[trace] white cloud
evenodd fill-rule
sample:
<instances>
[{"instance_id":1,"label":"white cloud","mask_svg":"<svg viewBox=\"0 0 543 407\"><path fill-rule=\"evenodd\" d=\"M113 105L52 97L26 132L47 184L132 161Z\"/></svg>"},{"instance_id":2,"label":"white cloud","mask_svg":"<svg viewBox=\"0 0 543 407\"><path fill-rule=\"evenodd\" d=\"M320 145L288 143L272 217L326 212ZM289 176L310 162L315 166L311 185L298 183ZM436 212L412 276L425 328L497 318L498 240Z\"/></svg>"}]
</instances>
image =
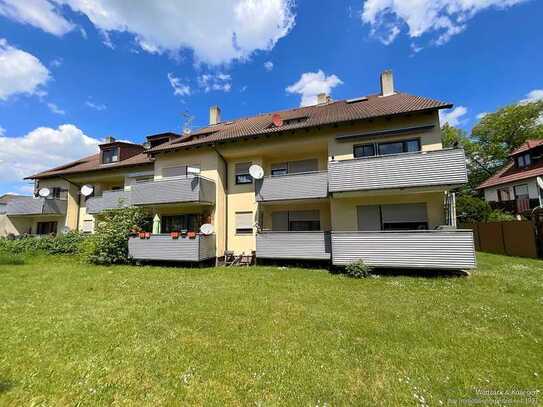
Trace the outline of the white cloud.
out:
<instances>
[{"instance_id":1,"label":"white cloud","mask_svg":"<svg viewBox=\"0 0 543 407\"><path fill-rule=\"evenodd\" d=\"M0 0L0 15L7 17L20 23L27 24L40 28L44 31L54 35L61 36L73 29L73 24L66 20L58 11L56 6L48 0Z\"/></svg>"},{"instance_id":2,"label":"white cloud","mask_svg":"<svg viewBox=\"0 0 543 407\"><path fill-rule=\"evenodd\" d=\"M534 89L527 94L526 97L519 102L521 104L525 104L539 101L543 100L543 89Z\"/></svg>"},{"instance_id":3,"label":"white cloud","mask_svg":"<svg viewBox=\"0 0 543 407\"><path fill-rule=\"evenodd\" d=\"M463 106L458 106L451 110L446 111L440 110L440 120L442 125L446 123L452 126L456 126L460 125L464 121L463 116L467 115L468 109Z\"/></svg>"},{"instance_id":4,"label":"white cloud","mask_svg":"<svg viewBox=\"0 0 543 407\"><path fill-rule=\"evenodd\" d=\"M95 103L91 101L86 101L85 104L85 106L98 111L103 111L107 109L107 106L104 104Z\"/></svg>"},{"instance_id":5,"label":"white cloud","mask_svg":"<svg viewBox=\"0 0 543 407\"><path fill-rule=\"evenodd\" d=\"M97 152L97 147L100 141L84 134L82 130L71 124L65 124L56 128L40 127L21 137L0 137L0 181L18 181L25 177L52 167L66 163Z\"/></svg>"},{"instance_id":6,"label":"white cloud","mask_svg":"<svg viewBox=\"0 0 543 407\"><path fill-rule=\"evenodd\" d=\"M433 42L437 45L445 43L453 36L466 29L468 20L481 11L490 8L504 9L528 0L366 0L363 6L362 21L372 26L372 34L376 35L385 45L393 42L403 27L407 26L408 34L411 38L418 38L425 34L434 34Z\"/></svg>"},{"instance_id":7,"label":"white cloud","mask_svg":"<svg viewBox=\"0 0 543 407\"><path fill-rule=\"evenodd\" d=\"M9 45L6 40L0 38L0 100L6 100L11 96L17 94L44 95L44 91L39 88L43 85L50 79L49 71L36 57L31 54L16 48Z\"/></svg>"},{"instance_id":8,"label":"white cloud","mask_svg":"<svg viewBox=\"0 0 543 407\"><path fill-rule=\"evenodd\" d=\"M479 120L483 119L483 118L489 114L489 112L482 112L478 114L477 113L476 118Z\"/></svg>"},{"instance_id":9,"label":"white cloud","mask_svg":"<svg viewBox=\"0 0 543 407\"><path fill-rule=\"evenodd\" d=\"M324 93L330 95L333 88L344 83L334 74L327 76L321 69L317 72L311 72L303 73L298 81L294 84L287 87L286 89L287 93L300 94L302 97L300 105L303 106L313 105L317 103L317 94Z\"/></svg>"},{"instance_id":10,"label":"white cloud","mask_svg":"<svg viewBox=\"0 0 543 407\"><path fill-rule=\"evenodd\" d=\"M0 137L5 135L6 129L4 127L0 126Z\"/></svg>"},{"instance_id":11,"label":"white cloud","mask_svg":"<svg viewBox=\"0 0 543 407\"><path fill-rule=\"evenodd\" d=\"M295 19L293 12L294 0L211 0L196 2L191 0L139 1L135 7L134 2L123 0L0 0L3 15L23 23L31 24L55 35L62 35L75 27L62 14L61 6L69 6L73 11L85 14L101 33L124 32L133 34L137 44L147 52L157 53L168 52L177 53L183 50L192 50L197 62L215 65L246 59L255 51L272 49L279 39L287 35L294 25ZM112 44L105 35L104 42L108 46Z\"/></svg>"},{"instance_id":12,"label":"white cloud","mask_svg":"<svg viewBox=\"0 0 543 407\"><path fill-rule=\"evenodd\" d=\"M220 91L229 92L231 89L231 76L227 74L221 73L220 72L216 74L204 74L200 75L197 79L199 87L203 89L206 93L212 91Z\"/></svg>"},{"instance_id":13,"label":"white cloud","mask_svg":"<svg viewBox=\"0 0 543 407\"><path fill-rule=\"evenodd\" d=\"M50 61L49 66L53 68L57 68L61 66L63 62L63 59L59 57L60 58L56 58Z\"/></svg>"},{"instance_id":14,"label":"white cloud","mask_svg":"<svg viewBox=\"0 0 543 407\"><path fill-rule=\"evenodd\" d=\"M269 72L273 70L274 66L274 65L272 61L268 61L264 63L264 66L265 70Z\"/></svg>"},{"instance_id":15,"label":"white cloud","mask_svg":"<svg viewBox=\"0 0 543 407\"><path fill-rule=\"evenodd\" d=\"M55 114L61 115L65 115L66 112L58 107L55 103L49 102L47 105L51 112Z\"/></svg>"},{"instance_id":16,"label":"white cloud","mask_svg":"<svg viewBox=\"0 0 543 407\"><path fill-rule=\"evenodd\" d=\"M175 77L173 73L168 73L168 79L170 83L170 84L174 90L174 95L183 96L188 96L191 94L191 90L189 86L185 84L182 83L180 78L176 77Z\"/></svg>"}]
</instances>

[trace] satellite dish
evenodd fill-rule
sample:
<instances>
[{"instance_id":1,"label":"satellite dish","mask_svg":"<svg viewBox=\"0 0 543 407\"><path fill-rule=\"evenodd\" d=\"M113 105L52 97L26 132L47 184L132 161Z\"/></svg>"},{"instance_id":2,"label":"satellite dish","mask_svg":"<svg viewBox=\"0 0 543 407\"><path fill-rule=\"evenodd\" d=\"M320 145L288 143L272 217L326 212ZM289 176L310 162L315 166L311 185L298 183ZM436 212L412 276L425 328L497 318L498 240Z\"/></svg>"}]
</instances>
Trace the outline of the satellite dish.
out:
<instances>
[{"instance_id":1,"label":"satellite dish","mask_svg":"<svg viewBox=\"0 0 543 407\"><path fill-rule=\"evenodd\" d=\"M214 233L214 228L212 224L206 223L207 224L203 224L200 228L200 232L205 235L210 235Z\"/></svg>"},{"instance_id":2,"label":"satellite dish","mask_svg":"<svg viewBox=\"0 0 543 407\"><path fill-rule=\"evenodd\" d=\"M91 195L93 193L94 189L91 185L83 185L80 191L83 196L87 197Z\"/></svg>"},{"instance_id":3,"label":"satellite dish","mask_svg":"<svg viewBox=\"0 0 543 407\"><path fill-rule=\"evenodd\" d=\"M196 175L200 174L201 171L200 168L196 167L192 167L188 166L187 169L187 173Z\"/></svg>"},{"instance_id":4,"label":"satellite dish","mask_svg":"<svg viewBox=\"0 0 543 407\"><path fill-rule=\"evenodd\" d=\"M42 197L48 197L50 194L50 189L48 188L41 188L38 192L39 196Z\"/></svg>"},{"instance_id":5,"label":"satellite dish","mask_svg":"<svg viewBox=\"0 0 543 407\"><path fill-rule=\"evenodd\" d=\"M283 124L283 120L280 115L279 113L275 113L274 115L273 113L272 120L273 124L277 127L281 127Z\"/></svg>"},{"instance_id":6,"label":"satellite dish","mask_svg":"<svg viewBox=\"0 0 543 407\"><path fill-rule=\"evenodd\" d=\"M255 179L262 179L264 175L264 171L262 167L258 165L254 164L250 166L249 171L250 175Z\"/></svg>"}]
</instances>

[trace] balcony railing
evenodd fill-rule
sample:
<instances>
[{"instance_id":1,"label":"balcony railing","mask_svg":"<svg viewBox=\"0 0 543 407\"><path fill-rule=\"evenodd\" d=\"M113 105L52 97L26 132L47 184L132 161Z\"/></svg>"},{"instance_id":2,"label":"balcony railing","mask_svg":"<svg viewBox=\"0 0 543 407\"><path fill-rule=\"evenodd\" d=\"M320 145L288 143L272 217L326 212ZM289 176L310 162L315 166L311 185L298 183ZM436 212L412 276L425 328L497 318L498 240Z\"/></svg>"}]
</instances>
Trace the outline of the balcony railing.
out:
<instances>
[{"instance_id":1,"label":"balcony railing","mask_svg":"<svg viewBox=\"0 0 543 407\"><path fill-rule=\"evenodd\" d=\"M193 238L181 237L174 239L169 235L161 234L159 235L152 235L147 239L142 239L138 237L131 237L129 240L129 253L131 257L137 260L171 261L188 262L198 262L216 257L215 248L215 235L205 236L200 234Z\"/></svg>"},{"instance_id":2,"label":"balcony railing","mask_svg":"<svg viewBox=\"0 0 543 407\"><path fill-rule=\"evenodd\" d=\"M431 231L387 231L365 232L332 232L331 238L332 244L332 264L337 265L346 265L362 259L366 264L376 267L406 268L463 269L472 269L476 266L473 234L472 230L433 230Z\"/></svg>"},{"instance_id":3,"label":"balcony railing","mask_svg":"<svg viewBox=\"0 0 543 407\"><path fill-rule=\"evenodd\" d=\"M198 176L183 177L144 182L135 184L131 188L131 200L132 204L137 205L166 204L188 202L215 203L215 183L211 180Z\"/></svg>"},{"instance_id":4,"label":"balcony railing","mask_svg":"<svg viewBox=\"0 0 543 407\"><path fill-rule=\"evenodd\" d=\"M497 202L489 202L490 206L494 209L498 209L504 211L517 214L521 214L529 211L539 206L539 199L518 198L514 200L501 201Z\"/></svg>"},{"instance_id":5,"label":"balcony railing","mask_svg":"<svg viewBox=\"0 0 543 407\"><path fill-rule=\"evenodd\" d=\"M62 215L66 214L67 206L67 201L59 199L38 198L30 197L14 197L3 207L3 211L6 215L11 216L42 215Z\"/></svg>"},{"instance_id":6,"label":"balcony railing","mask_svg":"<svg viewBox=\"0 0 543 407\"><path fill-rule=\"evenodd\" d=\"M330 260L331 256L331 252L330 233L321 231L312 231L308 232L262 232L256 235L256 258L289 259L303 259Z\"/></svg>"},{"instance_id":7,"label":"balcony railing","mask_svg":"<svg viewBox=\"0 0 543 407\"><path fill-rule=\"evenodd\" d=\"M295 174L290 174L282 176L270 176L256 181L255 185L256 201L260 202L303 199L324 198L328 196L328 174L325 170L320 172L311 172Z\"/></svg>"},{"instance_id":8,"label":"balcony railing","mask_svg":"<svg viewBox=\"0 0 543 407\"><path fill-rule=\"evenodd\" d=\"M393 155L363 158L341 161L334 161L329 163L329 192L341 192L420 187L443 186L453 186L467 183L467 175L465 155L463 149L445 149L435 151L408 153Z\"/></svg>"},{"instance_id":9,"label":"balcony railing","mask_svg":"<svg viewBox=\"0 0 543 407\"><path fill-rule=\"evenodd\" d=\"M120 191L104 191L102 197L96 197L88 198L86 202L86 207L87 213L92 214L98 214L105 210L119 208L123 207L127 207L131 205L131 196L130 191L118 190Z\"/></svg>"}]
</instances>

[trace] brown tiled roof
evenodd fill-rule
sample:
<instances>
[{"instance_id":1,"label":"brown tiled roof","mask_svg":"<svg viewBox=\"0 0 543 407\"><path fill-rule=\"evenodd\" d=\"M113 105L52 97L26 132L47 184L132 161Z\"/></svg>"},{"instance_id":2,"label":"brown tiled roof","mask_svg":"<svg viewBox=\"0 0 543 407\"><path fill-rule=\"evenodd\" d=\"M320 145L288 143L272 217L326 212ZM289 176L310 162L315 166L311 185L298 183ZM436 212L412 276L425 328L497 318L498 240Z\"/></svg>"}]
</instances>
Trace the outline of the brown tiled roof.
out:
<instances>
[{"instance_id":1,"label":"brown tiled roof","mask_svg":"<svg viewBox=\"0 0 543 407\"><path fill-rule=\"evenodd\" d=\"M501 169L495 174L479 185L476 189L482 189L525 179L533 178L539 176L543 176L543 161L527 168L521 169L515 166L513 161L510 161Z\"/></svg>"},{"instance_id":2,"label":"brown tiled roof","mask_svg":"<svg viewBox=\"0 0 543 407\"><path fill-rule=\"evenodd\" d=\"M210 143L258 135L270 134L297 129L389 116L408 113L450 108L451 104L446 103L424 97L414 96L404 93L399 93L386 97L375 95L350 101L344 100L277 112L273 112L236 120L202 128L192 133L189 137L185 137L162 144L149 150L149 152L154 153L201 144ZM279 113L285 124L280 127L275 127L272 122L272 117L275 113Z\"/></svg>"},{"instance_id":3,"label":"brown tiled roof","mask_svg":"<svg viewBox=\"0 0 543 407\"><path fill-rule=\"evenodd\" d=\"M63 165L37 174L36 174L24 179L46 178L54 176L76 174L86 172L107 170L127 167L148 164L153 162L146 153L141 153L121 161L109 164L101 164L100 153Z\"/></svg>"},{"instance_id":4,"label":"brown tiled roof","mask_svg":"<svg viewBox=\"0 0 543 407\"><path fill-rule=\"evenodd\" d=\"M526 151L528 151L543 144L543 139L530 139L532 140L528 140L516 149L515 150L511 152L509 156L512 156L517 155Z\"/></svg>"}]
</instances>

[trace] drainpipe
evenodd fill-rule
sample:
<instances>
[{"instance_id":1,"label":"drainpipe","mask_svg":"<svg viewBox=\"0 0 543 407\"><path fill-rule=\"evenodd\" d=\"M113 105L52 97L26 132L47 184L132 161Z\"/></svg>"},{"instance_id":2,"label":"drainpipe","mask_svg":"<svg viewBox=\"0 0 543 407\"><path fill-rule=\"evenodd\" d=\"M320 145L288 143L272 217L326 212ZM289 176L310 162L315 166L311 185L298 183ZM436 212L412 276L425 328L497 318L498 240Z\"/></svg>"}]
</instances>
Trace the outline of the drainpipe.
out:
<instances>
[{"instance_id":1,"label":"drainpipe","mask_svg":"<svg viewBox=\"0 0 543 407\"><path fill-rule=\"evenodd\" d=\"M224 165L225 171L224 185L225 195L225 251L228 250L228 164L226 160L222 154L218 151L214 144L209 145L216 153L221 159Z\"/></svg>"}]
</instances>

